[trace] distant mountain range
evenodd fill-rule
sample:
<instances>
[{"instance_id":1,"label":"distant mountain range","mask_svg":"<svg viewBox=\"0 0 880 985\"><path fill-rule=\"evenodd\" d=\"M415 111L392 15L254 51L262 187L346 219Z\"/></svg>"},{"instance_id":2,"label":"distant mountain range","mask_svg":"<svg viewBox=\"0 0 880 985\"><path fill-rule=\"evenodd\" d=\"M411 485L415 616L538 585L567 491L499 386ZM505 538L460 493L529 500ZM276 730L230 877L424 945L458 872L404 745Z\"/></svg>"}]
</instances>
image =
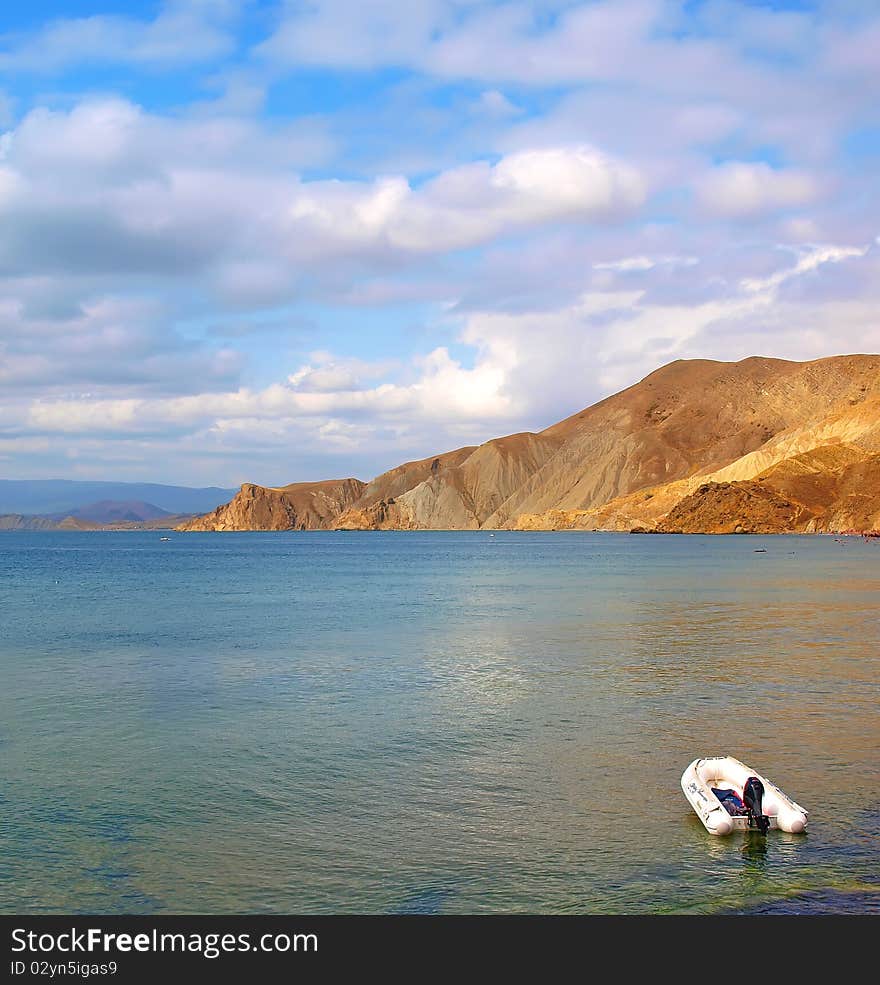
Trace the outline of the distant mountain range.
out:
<instances>
[{"instance_id":1,"label":"distant mountain range","mask_svg":"<svg viewBox=\"0 0 880 985\"><path fill-rule=\"evenodd\" d=\"M69 515L52 517L17 514L0 515L0 531L32 531L71 530L75 531L120 530L171 529L192 518L192 514L178 514L162 513L158 516L145 519L136 519L134 513L128 510L112 509L106 519L102 519L100 514L94 514L90 517Z\"/></svg>"},{"instance_id":2,"label":"distant mountain range","mask_svg":"<svg viewBox=\"0 0 880 985\"><path fill-rule=\"evenodd\" d=\"M185 514L203 513L228 500L237 490L213 487L196 488L148 483L134 483L66 480L8 480L0 480L0 514L15 514L47 516L70 515L79 509L101 502L139 502L168 513Z\"/></svg>"},{"instance_id":3,"label":"distant mountain range","mask_svg":"<svg viewBox=\"0 0 880 985\"><path fill-rule=\"evenodd\" d=\"M540 432L516 434L401 465L367 483L351 478L268 488L246 483L230 502L177 528L196 531L346 529L564 529L731 533L874 531L880 528L880 355L846 355L800 363L754 356L734 363L683 359L660 368L640 382Z\"/></svg>"},{"instance_id":4,"label":"distant mountain range","mask_svg":"<svg viewBox=\"0 0 880 985\"><path fill-rule=\"evenodd\" d=\"M0 530L66 530L171 528L196 514L211 508L229 498L236 490L213 488L198 489L155 484L82 482L62 480L0 480ZM149 495L150 501L139 497ZM103 497L95 500L96 493Z\"/></svg>"},{"instance_id":5,"label":"distant mountain range","mask_svg":"<svg viewBox=\"0 0 880 985\"><path fill-rule=\"evenodd\" d=\"M166 518L172 515L169 511L161 509L153 504L135 500L118 501L114 500L103 500L67 511L53 515L52 519L62 520L68 517L101 523L126 522L138 522Z\"/></svg>"}]
</instances>

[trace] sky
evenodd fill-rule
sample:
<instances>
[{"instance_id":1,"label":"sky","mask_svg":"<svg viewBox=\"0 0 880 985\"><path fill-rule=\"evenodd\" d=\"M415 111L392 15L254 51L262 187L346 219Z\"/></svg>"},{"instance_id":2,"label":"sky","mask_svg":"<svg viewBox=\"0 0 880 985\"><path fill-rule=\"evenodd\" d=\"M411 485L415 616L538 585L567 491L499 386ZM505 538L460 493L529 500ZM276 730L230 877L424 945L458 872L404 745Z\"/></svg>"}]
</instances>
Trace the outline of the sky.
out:
<instances>
[{"instance_id":1,"label":"sky","mask_svg":"<svg viewBox=\"0 0 880 985\"><path fill-rule=\"evenodd\" d=\"M764 356L803 360L841 353L880 351L880 4L873 0L588 0L45 0L5 6L0 17L0 477L130 480L230 487L247 480L269 485L353 475L365 480L399 463L522 430L540 430L676 359Z\"/></svg>"}]
</instances>

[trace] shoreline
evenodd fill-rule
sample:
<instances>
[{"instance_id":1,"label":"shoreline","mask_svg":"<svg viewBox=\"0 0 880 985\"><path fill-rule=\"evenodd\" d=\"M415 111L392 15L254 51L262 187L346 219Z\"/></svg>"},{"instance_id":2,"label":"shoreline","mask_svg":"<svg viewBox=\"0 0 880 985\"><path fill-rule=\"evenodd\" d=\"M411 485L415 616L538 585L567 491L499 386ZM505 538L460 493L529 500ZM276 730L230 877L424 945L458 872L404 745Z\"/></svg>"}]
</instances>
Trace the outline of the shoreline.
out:
<instances>
[{"instance_id":1,"label":"shoreline","mask_svg":"<svg viewBox=\"0 0 880 985\"><path fill-rule=\"evenodd\" d=\"M594 534L663 537L709 536L714 537L782 537L786 536L849 538L880 541L880 530L852 531L761 531L745 530L732 532L707 530L697 531L633 529L628 530L571 528L526 528L514 527L487 529L483 528L348 528L344 527L316 528L259 529L193 530L174 527L101 527L79 528L66 527L46 528L9 527L0 529L0 535L6 534L151 533L205 534L219 535L245 533L275 534L388 533L416 534L435 533L472 534L489 534L493 536L499 533L526 534Z\"/></svg>"}]
</instances>

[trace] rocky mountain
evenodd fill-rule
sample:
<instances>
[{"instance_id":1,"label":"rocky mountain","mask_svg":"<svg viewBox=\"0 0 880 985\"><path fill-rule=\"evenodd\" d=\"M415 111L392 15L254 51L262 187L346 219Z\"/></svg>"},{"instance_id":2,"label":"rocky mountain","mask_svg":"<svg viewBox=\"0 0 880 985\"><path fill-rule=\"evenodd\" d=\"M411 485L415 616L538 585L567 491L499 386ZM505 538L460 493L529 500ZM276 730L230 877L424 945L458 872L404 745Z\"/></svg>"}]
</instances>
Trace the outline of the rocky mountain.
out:
<instances>
[{"instance_id":1,"label":"rocky mountain","mask_svg":"<svg viewBox=\"0 0 880 985\"><path fill-rule=\"evenodd\" d=\"M683 359L662 367L638 383L538 433L521 433L402 465L365 484L353 479L299 484L274 490L246 484L232 502L182 529L592 529L708 532L872 529L880 524L880 487L877 458L880 453L880 355L847 355L800 363L755 356L735 363Z\"/></svg>"},{"instance_id":2,"label":"rocky mountain","mask_svg":"<svg viewBox=\"0 0 880 985\"><path fill-rule=\"evenodd\" d=\"M339 515L357 501L367 487L360 479L347 479L297 483L279 488L269 488L245 483L231 502L206 515L185 522L176 528L185 531L236 531L259 530L268 531L322 529L334 526Z\"/></svg>"}]
</instances>

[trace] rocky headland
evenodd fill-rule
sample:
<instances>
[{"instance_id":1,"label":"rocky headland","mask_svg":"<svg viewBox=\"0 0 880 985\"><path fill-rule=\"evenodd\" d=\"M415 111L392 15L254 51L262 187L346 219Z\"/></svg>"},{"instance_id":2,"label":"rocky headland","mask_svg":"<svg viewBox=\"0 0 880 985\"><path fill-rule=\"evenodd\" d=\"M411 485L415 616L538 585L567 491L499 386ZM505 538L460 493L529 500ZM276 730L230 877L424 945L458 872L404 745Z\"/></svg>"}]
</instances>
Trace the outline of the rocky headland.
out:
<instances>
[{"instance_id":1,"label":"rocky headland","mask_svg":"<svg viewBox=\"0 0 880 985\"><path fill-rule=\"evenodd\" d=\"M246 483L231 502L177 527L181 530L447 529L594 530L699 533L865 532L880 529L880 355L848 355L803 362L754 357L733 363L683 359L662 367L638 383L538 433L520 433L403 464L366 483L350 478L269 488Z\"/></svg>"}]
</instances>

